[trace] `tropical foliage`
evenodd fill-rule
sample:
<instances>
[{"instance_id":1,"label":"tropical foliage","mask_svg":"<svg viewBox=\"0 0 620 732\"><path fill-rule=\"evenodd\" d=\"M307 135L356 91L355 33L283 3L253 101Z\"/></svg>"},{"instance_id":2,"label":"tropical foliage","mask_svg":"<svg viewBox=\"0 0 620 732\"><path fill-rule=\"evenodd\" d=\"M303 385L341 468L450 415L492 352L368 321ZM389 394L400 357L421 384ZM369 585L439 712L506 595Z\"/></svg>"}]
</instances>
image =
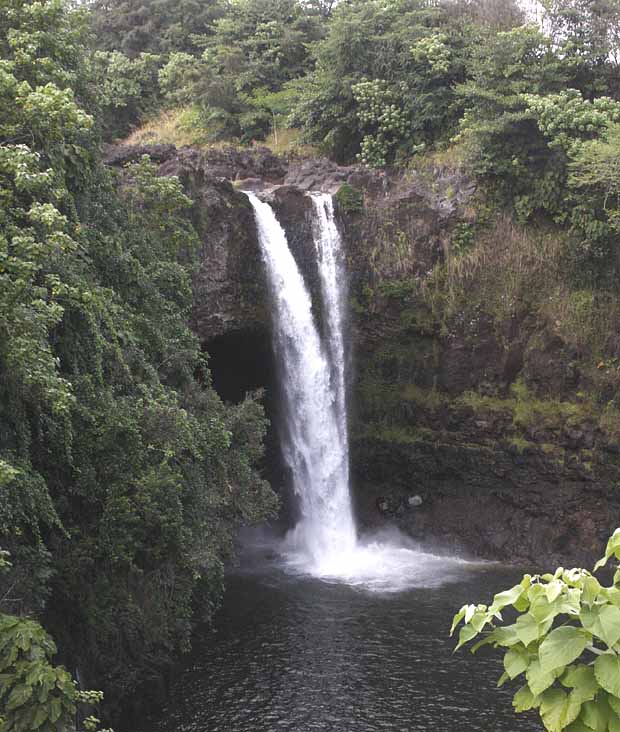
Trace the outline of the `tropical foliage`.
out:
<instances>
[{"instance_id":1,"label":"tropical foliage","mask_svg":"<svg viewBox=\"0 0 620 732\"><path fill-rule=\"evenodd\" d=\"M441 160L458 160L477 184L483 206L563 234L557 259L573 279L601 289L574 302L608 302L607 294L617 292L620 267L620 169L619 6L617 0L545 0L543 28L527 23L517 2L494 0L315 0L174 0L91 0L0 0L0 544L0 654L3 731L61 727L83 699L69 675L54 664L54 638L67 665L76 658L117 707L189 645L194 623L209 618L221 599L223 571L238 526L271 516L277 501L259 472L266 421L258 394L235 406L223 404L211 384L208 361L188 324L198 247L191 202L175 177L161 177L147 158L114 173L101 164L101 143L124 135L154 115L180 106L201 141L227 140L250 144L293 126L302 139L339 162L427 170ZM603 668L615 654L607 620L616 616L615 585L604 587L586 572L528 578L509 594L518 611L535 622L520 620L509 645L511 674L521 664L533 680L530 693L550 724L610 725L618 703ZM550 666L551 617L568 620L558 637L579 654L562 665ZM465 609L466 634L488 629L502 609ZM365 209L361 192L343 185L338 195L343 210L358 215ZM467 221L455 229L456 250L470 250L475 228ZM603 651L592 667L578 660L591 649ZM545 269L537 253L536 278ZM595 706L605 720L592 722Z\"/></svg>"},{"instance_id":2,"label":"tropical foliage","mask_svg":"<svg viewBox=\"0 0 620 732\"><path fill-rule=\"evenodd\" d=\"M34 612L53 633L67 659L77 661L117 704L158 673L176 654L188 647L198 596L201 616L207 620L221 598L223 566L237 525L265 518L275 508L275 497L257 471L266 423L260 402L252 396L238 406L225 406L210 385L210 375L198 341L188 326L198 238L188 215L191 204L177 179L160 177L146 158L115 176L99 161L98 109L119 104L139 94L122 68L104 84L90 63L82 11L73 11L60 0L0 2L0 418L0 540L13 559L0 580L0 664L3 670L2 699L5 730L60 728L81 698L67 673L51 666L54 644L36 622L23 619ZM147 63L141 56L130 64Z\"/></svg>"},{"instance_id":3,"label":"tropical foliage","mask_svg":"<svg viewBox=\"0 0 620 732\"><path fill-rule=\"evenodd\" d=\"M460 625L457 649L481 636L472 648L472 653L489 644L504 651L504 671L497 685L518 679L522 684L513 697L513 707L517 713L536 709L548 732L614 732L620 729L620 568L615 571L611 586L603 585L587 570L558 568L553 574L525 575L519 584L495 595L491 604L466 605L453 617L452 634ZM604 566L611 557L620 558L620 528L609 539L604 557L595 565L595 571ZM510 608L517 612L515 622L505 621L503 614L515 615Z\"/></svg>"}]
</instances>

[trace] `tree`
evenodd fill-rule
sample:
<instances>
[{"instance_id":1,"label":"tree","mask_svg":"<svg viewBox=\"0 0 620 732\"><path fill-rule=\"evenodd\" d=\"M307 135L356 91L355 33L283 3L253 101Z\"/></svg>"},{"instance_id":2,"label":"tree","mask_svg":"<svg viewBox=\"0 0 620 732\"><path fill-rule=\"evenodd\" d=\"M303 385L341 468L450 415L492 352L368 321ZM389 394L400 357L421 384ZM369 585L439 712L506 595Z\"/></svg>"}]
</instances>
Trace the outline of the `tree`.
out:
<instances>
[{"instance_id":1,"label":"tree","mask_svg":"<svg viewBox=\"0 0 620 732\"><path fill-rule=\"evenodd\" d=\"M139 3L129 0L91 0L89 6L91 13L94 43L101 50L111 52L115 51L120 52L132 59L143 53L152 53L158 55L166 55L176 51L189 52L195 51L194 36L205 36L211 33L214 22L225 13L226 4L220 0L143 0Z\"/></svg>"},{"instance_id":2,"label":"tree","mask_svg":"<svg viewBox=\"0 0 620 732\"><path fill-rule=\"evenodd\" d=\"M590 260L595 259L599 265L597 269L614 285L620 265L620 251L617 244L620 227L620 125L611 123L600 137L583 143L573 150L569 164L568 183L572 194L570 198L574 205L571 218L573 224L582 234L581 242L584 255Z\"/></svg>"},{"instance_id":3,"label":"tree","mask_svg":"<svg viewBox=\"0 0 620 732\"><path fill-rule=\"evenodd\" d=\"M392 162L400 154L405 158L421 145L448 138L454 131L459 115L453 88L456 83L463 80L464 64L470 29L462 24L460 18L443 7L419 0L400 0L396 2L351 2L337 7L330 22L327 37L315 46L316 69L295 85L300 98L292 120L304 130L309 141L321 145L340 162L349 162L358 155L377 164ZM375 99L374 105L370 103L370 95Z\"/></svg>"},{"instance_id":4,"label":"tree","mask_svg":"<svg viewBox=\"0 0 620 732\"><path fill-rule=\"evenodd\" d=\"M616 0L543 0L544 20L550 36L570 75L570 84L583 92L590 98L600 94L610 93L617 94L620 90L615 79L620 59L620 2Z\"/></svg>"},{"instance_id":5,"label":"tree","mask_svg":"<svg viewBox=\"0 0 620 732\"><path fill-rule=\"evenodd\" d=\"M448 0L445 4L447 13L455 13L465 22L472 22L479 26L491 28L501 31L510 30L523 24L525 19L521 5L513 0Z\"/></svg>"},{"instance_id":6,"label":"tree","mask_svg":"<svg viewBox=\"0 0 620 732\"><path fill-rule=\"evenodd\" d=\"M536 116L529 104L526 95L544 95L559 92L565 85L565 71L550 42L539 29L529 26L524 26L510 31L487 35L473 53L468 70L468 79L456 90L466 110L460 122L460 141L465 144L472 169L500 203L514 205L519 215L525 220L537 210L555 211L561 204L561 183L564 172L563 155L550 150L538 126Z\"/></svg>"},{"instance_id":7,"label":"tree","mask_svg":"<svg viewBox=\"0 0 620 732\"><path fill-rule=\"evenodd\" d=\"M127 134L133 125L139 124L150 113L157 109L161 104L159 82L160 56L148 53L141 53L132 59L117 51L108 52L96 51L92 57L92 85L96 92L98 109L97 119L102 129L103 136L108 139L114 139Z\"/></svg>"},{"instance_id":8,"label":"tree","mask_svg":"<svg viewBox=\"0 0 620 732\"><path fill-rule=\"evenodd\" d=\"M508 590L496 594L490 606L484 604L463 606L453 619L451 634L460 626L457 649L483 635L472 648L472 653L486 645L504 649L504 670L498 685L520 677L524 683L514 695L513 706L517 713L537 709L545 728L550 732L614 731L620 729L620 570L615 571L611 586L603 585L587 570L558 568L554 574L525 575L520 583ZM620 560L620 528L609 539L604 558L596 564L595 571L613 557ZM517 611L516 621L506 625L501 614L510 606Z\"/></svg>"},{"instance_id":9,"label":"tree","mask_svg":"<svg viewBox=\"0 0 620 732\"><path fill-rule=\"evenodd\" d=\"M322 25L320 16L296 0L243 0L232 5L226 15L215 23L213 35L200 39L205 49L200 57L178 54L173 55L160 74L164 91L169 100L174 101L181 97L192 102L200 111L201 122L213 139L239 138L244 142L263 138L272 125L274 109L268 104L261 104L260 100L282 92L285 84L304 75L309 65L308 45L322 36ZM271 98L279 111L283 100L289 99L290 93Z\"/></svg>"},{"instance_id":10,"label":"tree","mask_svg":"<svg viewBox=\"0 0 620 732\"><path fill-rule=\"evenodd\" d=\"M203 597L202 616L207 621L222 596L223 563L230 554L236 527L270 516L277 502L258 472L266 421L257 395L234 407L225 406L214 391L198 339L188 328L198 239L188 213L192 205L177 179L158 176L155 166L145 159L115 176L101 164L94 118L82 106L94 84L84 40L83 15L58 0L17 0L0 6L0 279L0 540L14 556L14 564L0 580L0 597L10 588L11 616L35 615L55 637L65 658L78 660L116 708L189 645L197 596ZM40 631L29 625L34 642L53 650Z\"/></svg>"}]
</instances>

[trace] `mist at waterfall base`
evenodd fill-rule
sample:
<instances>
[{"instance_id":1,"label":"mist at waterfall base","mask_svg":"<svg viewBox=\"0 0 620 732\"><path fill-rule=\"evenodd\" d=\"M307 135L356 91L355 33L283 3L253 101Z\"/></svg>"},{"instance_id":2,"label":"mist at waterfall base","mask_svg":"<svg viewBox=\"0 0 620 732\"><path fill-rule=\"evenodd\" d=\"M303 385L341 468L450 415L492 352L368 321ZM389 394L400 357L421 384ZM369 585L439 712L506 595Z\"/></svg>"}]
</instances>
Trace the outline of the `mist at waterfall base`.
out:
<instances>
[{"instance_id":1,"label":"mist at waterfall base","mask_svg":"<svg viewBox=\"0 0 620 732\"><path fill-rule=\"evenodd\" d=\"M347 281L341 239L335 220L332 198L326 194L312 194L313 234L317 260L322 312L322 329L317 326L310 293L288 244L286 234L269 204L248 192L255 214L259 242L266 271L273 313L274 348L278 365L284 416L280 427L283 456L291 471L294 490L300 501L300 519L278 548L286 570L379 591L399 591L408 587L433 585L440 577L447 581L472 565L458 558L436 555L425 551L398 531L358 540L352 509L349 487L349 450L347 430L346 381L347 355L345 344Z\"/></svg>"}]
</instances>

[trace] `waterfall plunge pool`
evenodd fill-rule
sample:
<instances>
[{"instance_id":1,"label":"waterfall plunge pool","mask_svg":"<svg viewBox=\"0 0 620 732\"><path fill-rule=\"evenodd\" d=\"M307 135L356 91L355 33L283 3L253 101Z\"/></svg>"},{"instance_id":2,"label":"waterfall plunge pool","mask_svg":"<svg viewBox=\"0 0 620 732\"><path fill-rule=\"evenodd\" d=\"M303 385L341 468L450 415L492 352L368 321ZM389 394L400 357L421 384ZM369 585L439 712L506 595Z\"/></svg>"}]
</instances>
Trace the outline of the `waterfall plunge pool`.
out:
<instances>
[{"instance_id":1,"label":"waterfall plunge pool","mask_svg":"<svg viewBox=\"0 0 620 732\"><path fill-rule=\"evenodd\" d=\"M517 732L531 732L542 729L534 714L513 714L510 683L498 690L495 685L503 669L500 654L485 648L473 657L466 648L453 655L454 639L447 637L453 614L465 602L489 601L494 593L515 583L522 574L512 566L435 560L426 562L421 554L415 578L406 589L369 587L324 580L293 572L272 542L252 536L245 541L239 565L229 573L224 603L213 628L198 634L192 651L175 677L166 707L148 726L149 732Z\"/></svg>"},{"instance_id":2,"label":"waterfall plunge pool","mask_svg":"<svg viewBox=\"0 0 620 732\"><path fill-rule=\"evenodd\" d=\"M285 539L246 540L239 567L229 573L224 603L213 628L198 635L191 655L176 675L165 710L148 724L148 732L457 732L526 732L540 728L535 717L517 720L512 711L510 690L494 688L502 670L501 659L486 647L475 660L466 649L453 655L454 640L447 637L453 614L463 603L486 601L517 579L516 570L433 555L399 536L358 540L350 501L346 399L346 271L331 197L313 193L314 237L320 277L324 329L317 328L308 289L272 208L250 193L273 307L274 353L283 406L280 422L281 446L284 462L290 467L294 491L300 500L300 518Z\"/></svg>"}]
</instances>

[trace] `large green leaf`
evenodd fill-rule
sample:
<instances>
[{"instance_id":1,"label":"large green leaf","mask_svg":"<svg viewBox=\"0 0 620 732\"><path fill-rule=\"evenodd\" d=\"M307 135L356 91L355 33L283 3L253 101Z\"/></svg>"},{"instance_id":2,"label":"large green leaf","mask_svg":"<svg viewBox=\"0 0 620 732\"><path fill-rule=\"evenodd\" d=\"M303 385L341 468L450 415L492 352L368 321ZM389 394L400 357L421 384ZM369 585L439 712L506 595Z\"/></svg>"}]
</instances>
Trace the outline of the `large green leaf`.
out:
<instances>
[{"instance_id":1,"label":"large green leaf","mask_svg":"<svg viewBox=\"0 0 620 732\"><path fill-rule=\"evenodd\" d=\"M473 639L478 634L476 630L470 625L466 625L461 628L459 635L459 640L457 645L455 651L457 650L466 643Z\"/></svg>"},{"instance_id":2,"label":"large green leaf","mask_svg":"<svg viewBox=\"0 0 620 732\"><path fill-rule=\"evenodd\" d=\"M548 603L553 603L556 598L561 594L565 586L563 582L558 579L554 579L545 586L545 593Z\"/></svg>"},{"instance_id":3,"label":"large green leaf","mask_svg":"<svg viewBox=\"0 0 620 732\"><path fill-rule=\"evenodd\" d=\"M608 723L608 728L609 732L620 732L620 719L617 714L614 713L609 716Z\"/></svg>"},{"instance_id":4,"label":"large green leaf","mask_svg":"<svg viewBox=\"0 0 620 732\"><path fill-rule=\"evenodd\" d=\"M595 571L606 564L609 558L613 555L620 559L620 529L616 529L608 541L605 552L605 556L596 563L594 567Z\"/></svg>"},{"instance_id":5,"label":"large green leaf","mask_svg":"<svg viewBox=\"0 0 620 732\"><path fill-rule=\"evenodd\" d=\"M510 649L504 656L504 668L511 680L515 678L526 670L530 662L530 657L524 646L518 646Z\"/></svg>"},{"instance_id":6,"label":"large green leaf","mask_svg":"<svg viewBox=\"0 0 620 732\"><path fill-rule=\"evenodd\" d=\"M542 634L542 626L529 612L518 617L514 626L516 634L519 639L526 647L533 641L538 639Z\"/></svg>"},{"instance_id":7,"label":"large green leaf","mask_svg":"<svg viewBox=\"0 0 620 732\"><path fill-rule=\"evenodd\" d=\"M605 605L603 606L594 606L590 608L583 608L580 614L580 619L584 628L601 639L610 647L611 647L620 640L620 609L614 605Z\"/></svg>"},{"instance_id":8,"label":"large green leaf","mask_svg":"<svg viewBox=\"0 0 620 732\"><path fill-rule=\"evenodd\" d=\"M467 608L467 606L465 605L454 615L451 627L450 634L452 636L456 628L460 622L464 619Z\"/></svg>"},{"instance_id":9,"label":"large green leaf","mask_svg":"<svg viewBox=\"0 0 620 732\"><path fill-rule=\"evenodd\" d=\"M474 629L478 634L484 628L486 624L490 622L490 617L489 613L484 606L480 606L476 611L470 621L469 620L470 624Z\"/></svg>"},{"instance_id":10,"label":"large green leaf","mask_svg":"<svg viewBox=\"0 0 620 732\"><path fill-rule=\"evenodd\" d=\"M541 644L539 650L541 668L542 672L550 672L559 667L568 665L582 654L587 644L587 638L583 631L571 626L564 626L551 631Z\"/></svg>"},{"instance_id":11,"label":"large green leaf","mask_svg":"<svg viewBox=\"0 0 620 732\"><path fill-rule=\"evenodd\" d=\"M620 699L616 697L609 695L607 699L608 702L612 710L618 715L620 715Z\"/></svg>"},{"instance_id":12,"label":"large green leaf","mask_svg":"<svg viewBox=\"0 0 620 732\"><path fill-rule=\"evenodd\" d=\"M549 689L543 693L541 698L540 713L546 728L550 732L561 732L569 724L575 721L579 715L581 708L581 703L573 699L561 689Z\"/></svg>"},{"instance_id":13,"label":"large green leaf","mask_svg":"<svg viewBox=\"0 0 620 732\"><path fill-rule=\"evenodd\" d=\"M587 702L582 706L582 712L579 719L588 727L596 732L618 732L620 729L620 719L611 707L608 702L609 697L603 692L598 695L596 700Z\"/></svg>"},{"instance_id":14,"label":"large green leaf","mask_svg":"<svg viewBox=\"0 0 620 732\"><path fill-rule=\"evenodd\" d=\"M6 707L8 711L16 709L25 703L32 695L33 691L32 687L25 684L19 684L14 687L8 699Z\"/></svg>"},{"instance_id":15,"label":"large green leaf","mask_svg":"<svg viewBox=\"0 0 620 732\"><path fill-rule=\"evenodd\" d=\"M610 702L613 697L610 695L601 694L597 699L600 705L605 707L605 712L607 716L608 732L620 732L620 717Z\"/></svg>"},{"instance_id":16,"label":"large green leaf","mask_svg":"<svg viewBox=\"0 0 620 732\"><path fill-rule=\"evenodd\" d=\"M492 632L489 637L493 638L493 642L500 646L507 647L511 647L520 642L519 638L516 631L516 625L513 625L495 628Z\"/></svg>"},{"instance_id":17,"label":"large green leaf","mask_svg":"<svg viewBox=\"0 0 620 732\"><path fill-rule=\"evenodd\" d=\"M38 729L43 723L47 719L49 711L46 705L40 705L36 711L33 720L32 726L34 730Z\"/></svg>"},{"instance_id":18,"label":"large green leaf","mask_svg":"<svg viewBox=\"0 0 620 732\"><path fill-rule=\"evenodd\" d=\"M508 590L498 593L494 597L492 603L488 611L494 614L500 611L505 607L513 604L518 601L525 591L525 588L520 584Z\"/></svg>"},{"instance_id":19,"label":"large green leaf","mask_svg":"<svg viewBox=\"0 0 620 732\"><path fill-rule=\"evenodd\" d=\"M535 658L530 664L526 672L526 678L529 686L533 694L537 696L541 694L552 685L556 678L555 674L551 672L543 672L540 666L540 661Z\"/></svg>"},{"instance_id":20,"label":"large green leaf","mask_svg":"<svg viewBox=\"0 0 620 732\"><path fill-rule=\"evenodd\" d=\"M541 701L540 696L535 696L532 692L528 685L524 685L515 693L512 704L517 713L526 711L538 707Z\"/></svg>"},{"instance_id":21,"label":"large green leaf","mask_svg":"<svg viewBox=\"0 0 620 732\"><path fill-rule=\"evenodd\" d=\"M552 601L549 601L546 595L542 595L535 599L535 601L530 604L529 612L539 623L551 620L557 616L561 612L559 603L556 598Z\"/></svg>"},{"instance_id":22,"label":"large green leaf","mask_svg":"<svg viewBox=\"0 0 620 732\"><path fill-rule=\"evenodd\" d=\"M565 728L565 732L592 732L591 728L587 726L579 719L578 719Z\"/></svg>"},{"instance_id":23,"label":"large green leaf","mask_svg":"<svg viewBox=\"0 0 620 732\"><path fill-rule=\"evenodd\" d=\"M587 604L591 604L594 603L602 588L599 582L593 576L588 576L583 580L582 601Z\"/></svg>"},{"instance_id":24,"label":"large green leaf","mask_svg":"<svg viewBox=\"0 0 620 732\"><path fill-rule=\"evenodd\" d=\"M594 701L590 701L583 704L580 718L588 728L597 732L606 732L607 728L607 723L608 717L606 705Z\"/></svg>"},{"instance_id":25,"label":"large green leaf","mask_svg":"<svg viewBox=\"0 0 620 732\"><path fill-rule=\"evenodd\" d=\"M598 656L594 664L594 670L596 678L601 687L614 696L620 697L620 658L615 654L608 653Z\"/></svg>"},{"instance_id":26,"label":"large green leaf","mask_svg":"<svg viewBox=\"0 0 620 732\"><path fill-rule=\"evenodd\" d=\"M615 586L611 586L613 587L602 588L601 593L604 597L608 599L611 603L617 606L620 606L620 588Z\"/></svg>"},{"instance_id":27,"label":"large green leaf","mask_svg":"<svg viewBox=\"0 0 620 732\"><path fill-rule=\"evenodd\" d=\"M571 694L582 702L593 700L599 689L599 685L595 677L593 666L580 665L569 667L563 675L560 680L564 686L572 689Z\"/></svg>"}]
</instances>

